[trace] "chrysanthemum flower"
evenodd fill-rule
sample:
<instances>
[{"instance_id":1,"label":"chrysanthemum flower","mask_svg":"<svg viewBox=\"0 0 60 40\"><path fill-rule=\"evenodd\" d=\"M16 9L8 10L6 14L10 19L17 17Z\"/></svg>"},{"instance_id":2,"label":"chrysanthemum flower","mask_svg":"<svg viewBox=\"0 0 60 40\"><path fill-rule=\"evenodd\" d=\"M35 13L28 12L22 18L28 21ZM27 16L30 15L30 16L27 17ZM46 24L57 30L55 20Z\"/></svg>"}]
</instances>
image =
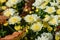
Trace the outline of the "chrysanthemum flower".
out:
<instances>
[{"instance_id":1,"label":"chrysanthemum flower","mask_svg":"<svg viewBox=\"0 0 60 40\"><path fill-rule=\"evenodd\" d=\"M42 23L38 22L36 23L34 23L31 27L31 28L34 32L41 31L42 27L43 27Z\"/></svg>"},{"instance_id":2,"label":"chrysanthemum flower","mask_svg":"<svg viewBox=\"0 0 60 40\"><path fill-rule=\"evenodd\" d=\"M35 14L31 14L33 15L28 15L24 17L24 20L29 23L32 23L38 20L39 18L40 17Z\"/></svg>"},{"instance_id":3,"label":"chrysanthemum flower","mask_svg":"<svg viewBox=\"0 0 60 40\"><path fill-rule=\"evenodd\" d=\"M7 9L3 12L3 15L8 17L13 15L15 12L15 10L11 8Z\"/></svg>"},{"instance_id":4,"label":"chrysanthemum flower","mask_svg":"<svg viewBox=\"0 0 60 40\"><path fill-rule=\"evenodd\" d=\"M43 10L49 14L51 14L55 12L55 10L56 12L55 7L51 7L47 6L45 10Z\"/></svg>"},{"instance_id":5,"label":"chrysanthemum flower","mask_svg":"<svg viewBox=\"0 0 60 40\"><path fill-rule=\"evenodd\" d=\"M17 23L21 21L21 17L17 16L14 16L12 17L8 20L9 24L13 24Z\"/></svg>"}]
</instances>

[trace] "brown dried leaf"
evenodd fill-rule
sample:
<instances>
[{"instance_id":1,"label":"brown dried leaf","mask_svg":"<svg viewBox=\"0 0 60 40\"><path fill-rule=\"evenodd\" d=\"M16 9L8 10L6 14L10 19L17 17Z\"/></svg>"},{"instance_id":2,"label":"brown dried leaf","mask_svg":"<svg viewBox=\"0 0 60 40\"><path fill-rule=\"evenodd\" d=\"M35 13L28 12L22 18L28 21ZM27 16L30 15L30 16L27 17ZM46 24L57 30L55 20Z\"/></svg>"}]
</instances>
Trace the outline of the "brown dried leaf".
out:
<instances>
[{"instance_id":1,"label":"brown dried leaf","mask_svg":"<svg viewBox=\"0 0 60 40\"><path fill-rule=\"evenodd\" d=\"M32 10L32 4L33 4L35 0L25 0L25 3L26 1L24 8L23 6L23 11L21 15L19 16L24 16L28 14L28 12ZM26 13L25 10L28 9L28 11Z\"/></svg>"},{"instance_id":2,"label":"brown dried leaf","mask_svg":"<svg viewBox=\"0 0 60 40\"><path fill-rule=\"evenodd\" d=\"M2 24L6 22L7 17L6 16L0 15L0 24Z\"/></svg>"},{"instance_id":3,"label":"brown dried leaf","mask_svg":"<svg viewBox=\"0 0 60 40\"><path fill-rule=\"evenodd\" d=\"M24 28L23 31L19 32L15 32L11 35L8 35L3 38L0 38L0 40L19 40L25 36L26 34L26 32Z\"/></svg>"}]
</instances>

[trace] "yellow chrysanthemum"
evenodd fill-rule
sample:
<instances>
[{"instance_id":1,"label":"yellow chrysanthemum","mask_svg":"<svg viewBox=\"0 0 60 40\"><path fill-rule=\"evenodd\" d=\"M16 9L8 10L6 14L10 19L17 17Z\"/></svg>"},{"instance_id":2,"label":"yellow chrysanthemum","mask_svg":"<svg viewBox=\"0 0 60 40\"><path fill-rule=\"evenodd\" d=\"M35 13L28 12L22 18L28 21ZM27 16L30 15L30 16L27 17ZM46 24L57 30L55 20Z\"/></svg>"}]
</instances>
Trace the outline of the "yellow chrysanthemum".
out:
<instances>
[{"instance_id":1,"label":"yellow chrysanthemum","mask_svg":"<svg viewBox=\"0 0 60 40\"><path fill-rule=\"evenodd\" d=\"M14 29L18 31L23 28L19 25L20 26L15 26Z\"/></svg>"},{"instance_id":2,"label":"yellow chrysanthemum","mask_svg":"<svg viewBox=\"0 0 60 40\"><path fill-rule=\"evenodd\" d=\"M47 29L50 33L53 29L52 27L48 26Z\"/></svg>"},{"instance_id":3,"label":"yellow chrysanthemum","mask_svg":"<svg viewBox=\"0 0 60 40\"><path fill-rule=\"evenodd\" d=\"M7 26L8 24L8 22L4 23L4 26Z\"/></svg>"},{"instance_id":4,"label":"yellow chrysanthemum","mask_svg":"<svg viewBox=\"0 0 60 40\"><path fill-rule=\"evenodd\" d=\"M4 10L6 10L8 8L5 6L0 7Z\"/></svg>"},{"instance_id":5,"label":"yellow chrysanthemum","mask_svg":"<svg viewBox=\"0 0 60 40\"><path fill-rule=\"evenodd\" d=\"M6 2L6 0L0 0L0 3L2 3Z\"/></svg>"},{"instance_id":6,"label":"yellow chrysanthemum","mask_svg":"<svg viewBox=\"0 0 60 40\"><path fill-rule=\"evenodd\" d=\"M46 28L50 25L46 22L43 22L43 27Z\"/></svg>"},{"instance_id":7,"label":"yellow chrysanthemum","mask_svg":"<svg viewBox=\"0 0 60 40\"><path fill-rule=\"evenodd\" d=\"M27 34L28 33L28 29L26 29Z\"/></svg>"},{"instance_id":8,"label":"yellow chrysanthemum","mask_svg":"<svg viewBox=\"0 0 60 40\"><path fill-rule=\"evenodd\" d=\"M55 40L60 40L60 37L57 35L55 35Z\"/></svg>"},{"instance_id":9,"label":"yellow chrysanthemum","mask_svg":"<svg viewBox=\"0 0 60 40\"><path fill-rule=\"evenodd\" d=\"M59 8L56 12L59 16L60 14L60 10Z\"/></svg>"}]
</instances>

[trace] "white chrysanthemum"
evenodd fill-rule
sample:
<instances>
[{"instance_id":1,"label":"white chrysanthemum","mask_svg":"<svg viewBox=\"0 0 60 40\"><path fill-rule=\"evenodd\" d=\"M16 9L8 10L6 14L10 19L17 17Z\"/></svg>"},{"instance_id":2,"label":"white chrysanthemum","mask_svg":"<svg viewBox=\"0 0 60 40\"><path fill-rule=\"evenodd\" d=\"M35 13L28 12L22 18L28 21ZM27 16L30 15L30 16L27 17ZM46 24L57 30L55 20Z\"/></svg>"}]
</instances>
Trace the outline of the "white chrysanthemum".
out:
<instances>
[{"instance_id":1,"label":"white chrysanthemum","mask_svg":"<svg viewBox=\"0 0 60 40\"><path fill-rule=\"evenodd\" d=\"M9 25L10 24L14 24L20 21L21 21L21 17L19 16L14 16L12 17L8 20Z\"/></svg>"},{"instance_id":2,"label":"white chrysanthemum","mask_svg":"<svg viewBox=\"0 0 60 40\"><path fill-rule=\"evenodd\" d=\"M57 6L58 4L59 3L51 2L50 1L51 6Z\"/></svg>"},{"instance_id":3,"label":"white chrysanthemum","mask_svg":"<svg viewBox=\"0 0 60 40\"><path fill-rule=\"evenodd\" d=\"M7 9L3 12L3 15L8 17L13 15L15 12L15 10L11 8Z\"/></svg>"},{"instance_id":4,"label":"white chrysanthemum","mask_svg":"<svg viewBox=\"0 0 60 40\"><path fill-rule=\"evenodd\" d=\"M49 15L45 15L45 18L42 20L46 22L50 20L50 16Z\"/></svg>"},{"instance_id":5,"label":"white chrysanthemum","mask_svg":"<svg viewBox=\"0 0 60 40\"><path fill-rule=\"evenodd\" d=\"M52 40L53 38L52 34L50 33L45 33L41 34L41 37L45 37L49 39L47 40Z\"/></svg>"},{"instance_id":6,"label":"white chrysanthemum","mask_svg":"<svg viewBox=\"0 0 60 40\"><path fill-rule=\"evenodd\" d=\"M43 27L42 23L38 22L36 23L34 23L31 27L31 28L34 32L41 31L42 27Z\"/></svg>"},{"instance_id":7,"label":"white chrysanthemum","mask_svg":"<svg viewBox=\"0 0 60 40\"><path fill-rule=\"evenodd\" d=\"M6 6L11 7L16 4L22 1L23 0L8 0L6 4Z\"/></svg>"},{"instance_id":8,"label":"white chrysanthemum","mask_svg":"<svg viewBox=\"0 0 60 40\"><path fill-rule=\"evenodd\" d=\"M39 35L37 39L34 40L48 40L48 38L41 36L43 37L39 37Z\"/></svg>"},{"instance_id":9,"label":"white chrysanthemum","mask_svg":"<svg viewBox=\"0 0 60 40\"><path fill-rule=\"evenodd\" d=\"M47 22L51 25L58 25L58 16L57 15L53 16L55 15L51 15L51 18L49 22Z\"/></svg>"},{"instance_id":10,"label":"white chrysanthemum","mask_svg":"<svg viewBox=\"0 0 60 40\"><path fill-rule=\"evenodd\" d=\"M33 15L28 15L24 17L24 20L27 22L32 23L38 20L40 18L35 14L31 14Z\"/></svg>"},{"instance_id":11,"label":"white chrysanthemum","mask_svg":"<svg viewBox=\"0 0 60 40\"><path fill-rule=\"evenodd\" d=\"M52 40L53 38L52 34L50 33L44 33L40 35L42 36L40 38L39 35L37 39L34 40Z\"/></svg>"},{"instance_id":12,"label":"white chrysanthemum","mask_svg":"<svg viewBox=\"0 0 60 40\"><path fill-rule=\"evenodd\" d=\"M56 7L50 7L48 5L44 11L50 14L51 14L56 11L55 8Z\"/></svg>"}]
</instances>

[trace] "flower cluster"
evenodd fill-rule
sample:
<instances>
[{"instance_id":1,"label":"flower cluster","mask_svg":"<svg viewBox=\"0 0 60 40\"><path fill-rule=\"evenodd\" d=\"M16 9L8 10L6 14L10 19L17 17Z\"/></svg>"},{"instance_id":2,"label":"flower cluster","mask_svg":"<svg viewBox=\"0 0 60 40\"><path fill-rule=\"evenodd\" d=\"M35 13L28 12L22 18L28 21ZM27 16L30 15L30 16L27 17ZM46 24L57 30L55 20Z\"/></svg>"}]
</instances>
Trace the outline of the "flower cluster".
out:
<instances>
[{"instance_id":1,"label":"flower cluster","mask_svg":"<svg viewBox=\"0 0 60 40\"><path fill-rule=\"evenodd\" d=\"M28 39L33 40L60 40L60 0L35 0L34 4L33 2L32 4L32 0L28 1L30 0L3 0L5 1L1 0L0 1L0 16L5 16L0 18L0 23L1 27L0 28L0 36L3 37L6 35L10 34L16 31L22 31L25 27L26 29L26 36L22 39L20 40L30 40ZM32 5L27 5L30 4Z\"/></svg>"}]
</instances>

